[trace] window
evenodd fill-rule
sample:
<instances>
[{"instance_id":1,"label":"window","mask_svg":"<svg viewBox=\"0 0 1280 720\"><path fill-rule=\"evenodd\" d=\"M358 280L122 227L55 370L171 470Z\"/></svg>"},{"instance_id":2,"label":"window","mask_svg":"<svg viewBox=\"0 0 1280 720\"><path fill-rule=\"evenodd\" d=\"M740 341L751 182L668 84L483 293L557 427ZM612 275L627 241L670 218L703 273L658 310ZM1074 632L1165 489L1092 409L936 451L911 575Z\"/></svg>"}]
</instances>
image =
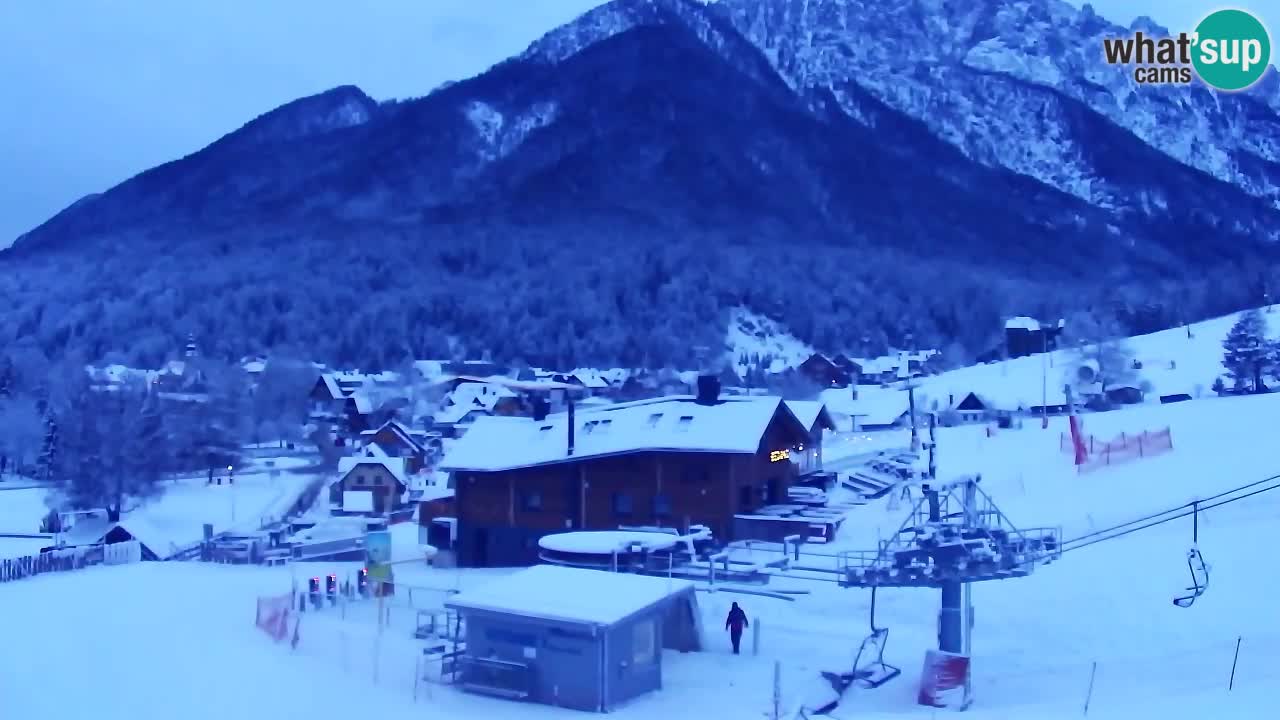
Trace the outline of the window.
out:
<instances>
[{"instance_id":1,"label":"window","mask_svg":"<svg viewBox=\"0 0 1280 720\"><path fill-rule=\"evenodd\" d=\"M671 515L671 502L670 497L664 494L659 494L654 497L653 504L653 513L655 517L666 517Z\"/></svg>"},{"instance_id":2,"label":"window","mask_svg":"<svg viewBox=\"0 0 1280 720\"><path fill-rule=\"evenodd\" d=\"M653 620L646 620L637 623L633 628L633 665L638 666L646 666L651 664L656 660L657 650L656 636L657 632L657 626Z\"/></svg>"},{"instance_id":3,"label":"window","mask_svg":"<svg viewBox=\"0 0 1280 720\"><path fill-rule=\"evenodd\" d=\"M613 509L615 515L632 515L633 509L632 496L626 493L614 493L613 498Z\"/></svg>"},{"instance_id":4,"label":"window","mask_svg":"<svg viewBox=\"0 0 1280 720\"><path fill-rule=\"evenodd\" d=\"M602 433L607 432L610 428L612 423L612 419L606 419L599 421L598 429Z\"/></svg>"},{"instance_id":5,"label":"window","mask_svg":"<svg viewBox=\"0 0 1280 720\"><path fill-rule=\"evenodd\" d=\"M526 511L540 511L543 507L543 499L541 493L536 491L525 491L522 495L522 509Z\"/></svg>"},{"instance_id":6,"label":"window","mask_svg":"<svg viewBox=\"0 0 1280 720\"><path fill-rule=\"evenodd\" d=\"M648 416L648 426L652 428L656 426L663 416L663 413L654 413Z\"/></svg>"},{"instance_id":7,"label":"window","mask_svg":"<svg viewBox=\"0 0 1280 720\"><path fill-rule=\"evenodd\" d=\"M679 418L677 427L677 431L683 432L687 432L690 425L695 417L686 415Z\"/></svg>"}]
</instances>

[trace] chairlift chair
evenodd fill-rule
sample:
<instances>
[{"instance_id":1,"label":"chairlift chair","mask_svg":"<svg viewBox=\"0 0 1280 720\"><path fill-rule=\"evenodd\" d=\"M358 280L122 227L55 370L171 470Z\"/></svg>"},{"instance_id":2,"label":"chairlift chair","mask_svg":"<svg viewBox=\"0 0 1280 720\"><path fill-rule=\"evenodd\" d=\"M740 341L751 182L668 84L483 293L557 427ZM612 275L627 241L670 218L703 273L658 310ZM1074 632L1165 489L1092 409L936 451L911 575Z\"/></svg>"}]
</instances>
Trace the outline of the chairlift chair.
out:
<instances>
[{"instance_id":1,"label":"chairlift chair","mask_svg":"<svg viewBox=\"0 0 1280 720\"><path fill-rule=\"evenodd\" d=\"M1188 552L1187 558L1189 570L1192 577L1192 585L1185 590L1190 593L1176 598L1172 601L1177 607L1186 608L1190 607L1207 589L1209 569L1197 547L1192 547Z\"/></svg>"},{"instance_id":2,"label":"chairlift chair","mask_svg":"<svg viewBox=\"0 0 1280 720\"><path fill-rule=\"evenodd\" d=\"M1193 544L1187 555L1187 561L1193 584L1185 590L1189 594L1180 596L1173 599L1174 605L1181 608L1191 607L1194 603L1207 589L1209 568L1198 548L1198 501L1192 503L1193 517Z\"/></svg>"},{"instance_id":3,"label":"chairlift chair","mask_svg":"<svg viewBox=\"0 0 1280 720\"><path fill-rule=\"evenodd\" d=\"M901 674L901 669L885 662L883 657L888 635L888 629L875 627L875 608L876 588L872 586L870 621L871 633L863 640L854 659L852 673L822 673L840 696L852 685L857 684L870 689L877 688Z\"/></svg>"}]
</instances>

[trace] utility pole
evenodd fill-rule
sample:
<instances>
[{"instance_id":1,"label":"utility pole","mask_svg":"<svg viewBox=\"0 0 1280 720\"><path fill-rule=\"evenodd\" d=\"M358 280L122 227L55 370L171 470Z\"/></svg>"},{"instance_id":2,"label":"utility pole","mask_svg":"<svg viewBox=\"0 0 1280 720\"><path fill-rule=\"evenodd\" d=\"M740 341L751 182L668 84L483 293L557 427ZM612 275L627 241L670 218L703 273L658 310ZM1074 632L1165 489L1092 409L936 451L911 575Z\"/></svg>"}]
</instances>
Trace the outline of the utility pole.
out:
<instances>
[{"instance_id":1,"label":"utility pole","mask_svg":"<svg viewBox=\"0 0 1280 720\"><path fill-rule=\"evenodd\" d=\"M909 364L908 353L904 352L900 354L899 377L905 379L908 394L911 430L911 452L917 452L921 449L917 427L914 392L915 386L912 380Z\"/></svg>"},{"instance_id":2,"label":"utility pole","mask_svg":"<svg viewBox=\"0 0 1280 720\"><path fill-rule=\"evenodd\" d=\"M928 476L930 480L936 479L936 443L936 414L930 412L929 419L929 457Z\"/></svg>"},{"instance_id":3,"label":"utility pole","mask_svg":"<svg viewBox=\"0 0 1280 720\"><path fill-rule=\"evenodd\" d=\"M1047 352L1043 352L1042 358L1042 429L1048 429L1047 385ZM1045 337L1042 330L1042 338Z\"/></svg>"}]
</instances>

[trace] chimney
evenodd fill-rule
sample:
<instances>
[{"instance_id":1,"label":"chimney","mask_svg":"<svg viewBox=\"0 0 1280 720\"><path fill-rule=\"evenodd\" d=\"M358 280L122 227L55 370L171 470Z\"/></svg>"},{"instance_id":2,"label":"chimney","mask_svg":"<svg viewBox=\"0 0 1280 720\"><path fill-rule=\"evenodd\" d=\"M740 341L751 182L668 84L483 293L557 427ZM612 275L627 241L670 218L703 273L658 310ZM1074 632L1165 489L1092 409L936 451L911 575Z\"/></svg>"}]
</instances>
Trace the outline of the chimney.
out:
<instances>
[{"instance_id":1,"label":"chimney","mask_svg":"<svg viewBox=\"0 0 1280 720\"><path fill-rule=\"evenodd\" d=\"M720 395L720 382L715 376L709 375L700 375L697 380L697 390L696 403L703 405L713 405L717 403Z\"/></svg>"},{"instance_id":2,"label":"chimney","mask_svg":"<svg viewBox=\"0 0 1280 720\"><path fill-rule=\"evenodd\" d=\"M567 455L572 456L574 451L575 439L575 414L574 403L572 397L567 397Z\"/></svg>"}]
</instances>

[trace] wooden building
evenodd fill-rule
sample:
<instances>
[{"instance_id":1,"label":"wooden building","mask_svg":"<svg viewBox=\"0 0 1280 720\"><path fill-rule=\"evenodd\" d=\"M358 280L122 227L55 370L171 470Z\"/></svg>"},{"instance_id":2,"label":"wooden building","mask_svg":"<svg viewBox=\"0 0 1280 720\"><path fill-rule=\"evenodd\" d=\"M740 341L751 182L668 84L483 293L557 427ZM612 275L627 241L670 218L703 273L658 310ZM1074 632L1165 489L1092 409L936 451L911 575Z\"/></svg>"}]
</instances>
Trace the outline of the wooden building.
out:
<instances>
[{"instance_id":1,"label":"wooden building","mask_svg":"<svg viewBox=\"0 0 1280 720\"><path fill-rule=\"evenodd\" d=\"M362 438L366 444L376 444L386 455L404 459L406 473L411 475L420 472L425 466L427 455L425 431L416 431L395 420L389 420L377 429L367 430L361 433Z\"/></svg>"},{"instance_id":2,"label":"wooden building","mask_svg":"<svg viewBox=\"0 0 1280 720\"><path fill-rule=\"evenodd\" d=\"M1045 325L1033 318L1021 316L1009 319L1005 325L1006 345L1007 358L1016 358L1056 350L1065 324L1064 320L1059 320L1056 325Z\"/></svg>"},{"instance_id":3,"label":"wooden building","mask_svg":"<svg viewBox=\"0 0 1280 720\"><path fill-rule=\"evenodd\" d=\"M440 467L453 473L458 524L458 561L465 566L525 565L537 561L537 541L544 535L571 530L601 530L636 525L674 527L708 526L719 540L732 540L734 516L784 501L798 470L791 460L793 449L809 442L810 431L778 397L721 398L715 378L703 378L698 395L661 398L539 418L483 417L453 446Z\"/></svg>"},{"instance_id":4,"label":"wooden building","mask_svg":"<svg viewBox=\"0 0 1280 720\"><path fill-rule=\"evenodd\" d=\"M344 513L388 514L403 509L408 488L404 459L399 458L355 456L340 459L338 477L329 485L329 496L331 508Z\"/></svg>"},{"instance_id":5,"label":"wooden building","mask_svg":"<svg viewBox=\"0 0 1280 720\"><path fill-rule=\"evenodd\" d=\"M822 470L822 452L824 431L836 431L835 423L824 403L817 401L799 401L789 400L784 402L787 407L808 430L808 441L796 447L791 454L791 460L797 467L798 473L802 475Z\"/></svg>"},{"instance_id":6,"label":"wooden building","mask_svg":"<svg viewBox=\"0 0 1280 720\"><path fill-rule=\"evenodd\" d=\"M832 360L821 354L814 354L796 367L798 372L811 381L823 388L843 388L848 386L852 380L848 367L842 367Z\"/></svg>"}]
</instances>

